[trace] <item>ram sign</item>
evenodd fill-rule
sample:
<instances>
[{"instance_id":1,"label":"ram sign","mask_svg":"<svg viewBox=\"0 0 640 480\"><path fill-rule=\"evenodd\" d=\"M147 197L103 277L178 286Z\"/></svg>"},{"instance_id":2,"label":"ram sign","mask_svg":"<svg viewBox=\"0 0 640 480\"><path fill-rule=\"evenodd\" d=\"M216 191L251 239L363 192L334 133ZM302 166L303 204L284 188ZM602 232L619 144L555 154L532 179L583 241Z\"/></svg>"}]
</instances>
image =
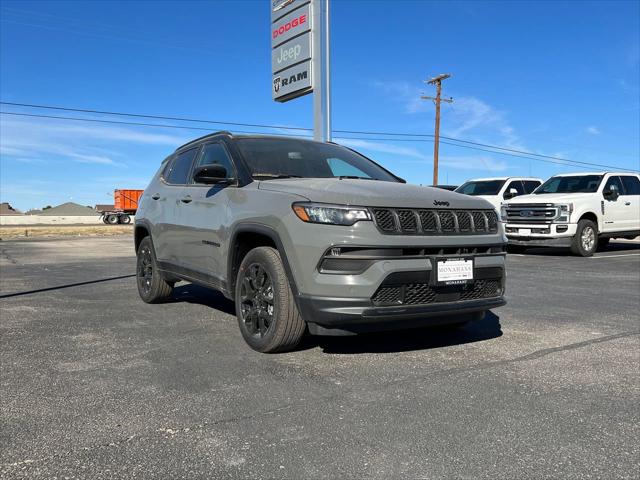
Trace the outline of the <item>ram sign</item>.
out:
<instances>
[{"instance_id":1,"label":"ram sign","mask_svg":"<svg viewBox=\"0 0 640 480\"><path fill-rule=\"evenodd\" d=\"M311 0L272 0L271 24L272 70L272 95L274 100L284 102L312 92L313 88L311 67L312 63L312 35Z\"/></svg>"}]
</instances>

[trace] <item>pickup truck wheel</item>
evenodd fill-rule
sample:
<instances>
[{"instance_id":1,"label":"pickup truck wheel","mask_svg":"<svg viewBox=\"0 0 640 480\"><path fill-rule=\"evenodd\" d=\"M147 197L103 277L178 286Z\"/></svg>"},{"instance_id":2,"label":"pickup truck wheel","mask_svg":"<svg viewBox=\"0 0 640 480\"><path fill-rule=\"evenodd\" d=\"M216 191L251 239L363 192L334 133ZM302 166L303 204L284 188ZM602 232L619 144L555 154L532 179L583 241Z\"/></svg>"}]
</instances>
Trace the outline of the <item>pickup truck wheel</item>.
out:
<instances>
[{"instance_id":1,"label":"pickup truck wheel","mask_svg":"<svg viewBox=\"0 0 640 480\"><path fill-rule=\"evenodd\" d=\"M572 240L571 249L572 253L585 257L591 257L596 250L598 245L598 235L597 228L594 222L590 220L584 219L579 221L575 235Z\"/></svg>"},{"instance_id":2,"label":"pickup truck wheel","mask_svg":"<svg viewBox=\"0 0 640 480\"><path fill-rule=\"evenodd\" d=\"M235 299L237 316L240 330L245 340L253 350L265 353L281 352L293 349L299 342L304 333L306 325L299 313L278 251L270 247L257 247L249 252L244 258L239 269L236 284Z\"/></svg>"},{"instance_id":3,"label":"pickup truck wheel","mask_svg":"<svg viewBox=\"0 0 640 480\"><path fill-rule=\"evenodd\" d=\"M147 236L141 242L137 251L137 267L136 272L138 292L142 300L147 303L159 303L169 298L172 292L172 285L166 282L157 267L156 257L151 238Z\"/></svg>"}]
</instances>

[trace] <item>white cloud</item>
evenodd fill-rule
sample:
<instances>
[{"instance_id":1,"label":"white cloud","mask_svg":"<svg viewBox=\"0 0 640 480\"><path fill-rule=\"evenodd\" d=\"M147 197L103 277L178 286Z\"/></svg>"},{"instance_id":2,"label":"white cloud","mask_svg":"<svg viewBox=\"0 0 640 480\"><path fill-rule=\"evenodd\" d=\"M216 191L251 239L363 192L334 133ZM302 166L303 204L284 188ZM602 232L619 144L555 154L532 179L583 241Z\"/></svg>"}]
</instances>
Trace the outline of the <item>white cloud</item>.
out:
<instances>
[{"instance_id":1,"label":"white cloud","mask_svg":"<svg viewBox=\"0 0 640 480\"><path fill-rule=\"evenodd\" d=\"M439 159L442 166L459 170L469 170L495 172L502 172L507 170L508 166L506 162L501 160L496 160L487 156L443 156Z\"/></svg>"},{"instance_id":2,"label":"white cloud","mask_svg":"<svg viewBox=\"0 0 640 480\"><path fill-rule=\"evenodd\" d=\"M589 126L585 129L588 134L594 135L598 135L602 132L595 126Z\"/></svg>"},{"instance_id":3,"label":"white cloud","mask_svg":"<svg viewBox=\"0 0 640 480\"><path fill-rule=\"evenodd\" d=\"M97 124L93 125L81 125L67 121L14 120L1 117L2 134L0 138L0 154L24 162L41 158L56 158L80 163L122 167L123 163L115 160L122 155L112 150L115 143L175 146L185 142L186 136L182 137L153 132L142 132L133 128L114 127Z\"/></svg>"}]
</instances>

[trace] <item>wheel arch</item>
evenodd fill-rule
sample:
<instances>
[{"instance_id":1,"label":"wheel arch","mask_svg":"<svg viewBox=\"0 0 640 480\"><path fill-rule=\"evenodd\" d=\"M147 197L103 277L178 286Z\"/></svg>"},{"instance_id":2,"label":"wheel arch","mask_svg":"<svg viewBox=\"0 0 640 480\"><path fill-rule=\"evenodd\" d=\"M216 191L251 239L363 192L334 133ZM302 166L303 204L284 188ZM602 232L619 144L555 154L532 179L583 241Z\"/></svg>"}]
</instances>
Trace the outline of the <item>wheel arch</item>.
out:
<instances>
[{"instance_id":1,"label":"wheel arch","mask_svg":"<svg viewBox=\"0 0 640 480\"><path fill-rule=\"evenodd\" d=\"M593 221L596 226L599 234L602 230L600 223L599 218L595 213L590 211L586 211L580 216L578 221L583 220L589 220Z\"/></svg>"},{"instance_id":2,"label":"wheel arch","mask_svg":"<svg viewBox=\"0 0 640 480\"><path fill-rule=\"evenodd\" d=\"M138 221L135 225L134 230L134 242L135 252L137 252L140 244L144 238L151 235L151 230L147 224L143 222Z\"/></svg>"},{"instance_id":3,"label":"wheel arch","mask_svg":"<svg viewBox=\"0 0 640 480\"><path fill-rule=\"evenodd\" d=\"M228 291L231 298L235 298L235 286L238 269L245 255L252 249L261 246L269 246L277 250L282 260L283 264L291 290L297 303L298 295L298 289L287 257L285 248L279 235L276 230L271 227L261 224L245 223L235 227L230 237L227 259L227 279Z\"/></svg>"}]
</instances>

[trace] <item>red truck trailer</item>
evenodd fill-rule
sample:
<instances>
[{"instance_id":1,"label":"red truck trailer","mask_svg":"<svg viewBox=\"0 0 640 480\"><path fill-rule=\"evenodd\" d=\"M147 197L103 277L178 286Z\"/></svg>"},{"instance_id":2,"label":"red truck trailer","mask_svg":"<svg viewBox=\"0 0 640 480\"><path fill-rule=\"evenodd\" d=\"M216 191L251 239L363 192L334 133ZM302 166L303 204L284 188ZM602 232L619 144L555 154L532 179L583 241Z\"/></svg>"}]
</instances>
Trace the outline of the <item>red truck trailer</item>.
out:
<instances>
[{"instance_id":1,"label":"red truck trailer","mask_svg":"<svg viewBox=\"0 0 640 480\"><path fill-rule=\"evenodd\" d=\"M103 221L107 224L127 224L131 223L131 215L135 215L138 207L138 202L144 190L128 189L116 189L114 192L114 206L113 210L101 211Z\"/></svg>"}]
</instances>

